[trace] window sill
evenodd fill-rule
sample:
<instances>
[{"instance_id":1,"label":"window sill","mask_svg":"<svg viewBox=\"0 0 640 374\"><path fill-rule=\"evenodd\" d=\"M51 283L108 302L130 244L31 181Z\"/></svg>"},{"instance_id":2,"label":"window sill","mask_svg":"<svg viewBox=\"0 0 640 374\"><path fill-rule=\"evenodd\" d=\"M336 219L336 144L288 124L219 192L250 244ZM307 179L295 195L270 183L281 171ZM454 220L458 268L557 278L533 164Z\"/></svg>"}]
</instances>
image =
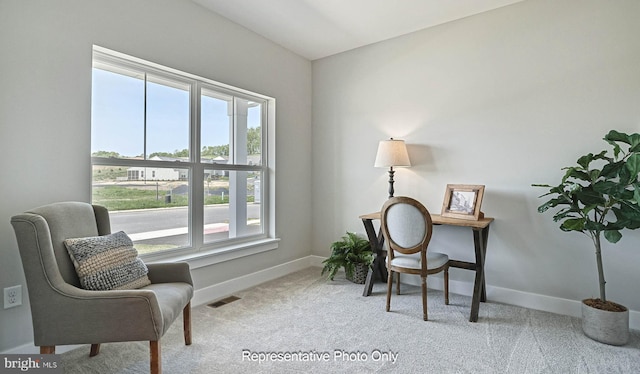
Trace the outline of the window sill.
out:
<instances>
[{"instance_id":1,"label":"window sill","mask_svg":"<svg viewBox=\"0 0 640 374\"><path fill-rule=\"evenodd\" d=\"M280 238L267 238L250 242L240 243L214 249L186 254L175 254L164 257L157 257L149 258L144 262L152 263L183 261L189 263L192 270L252 255L276 249L278 249Z\"/></svg>"}]
</instances>

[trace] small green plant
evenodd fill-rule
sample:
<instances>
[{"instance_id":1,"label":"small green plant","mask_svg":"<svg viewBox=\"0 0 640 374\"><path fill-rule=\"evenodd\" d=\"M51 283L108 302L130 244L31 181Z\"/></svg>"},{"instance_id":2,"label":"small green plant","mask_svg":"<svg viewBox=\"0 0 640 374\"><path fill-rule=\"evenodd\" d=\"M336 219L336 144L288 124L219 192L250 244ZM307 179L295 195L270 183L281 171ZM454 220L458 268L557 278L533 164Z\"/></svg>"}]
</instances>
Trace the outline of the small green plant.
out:
<instances>
[{"instance_id":1,"label":"small green plant","mask_svg":"<svg viewBox=\"0 0 640 374\"><path fill-rule=\"evenodd\" d=\"M539 197L552 196L549 200L537 208L541 214L551 208L561 208L553 216L554 221L561 222L560 229L565 232L574 231L580 232L590 237L595 247L596 261L600 287L600 300L606 304L605 282L601 251L601 237L614 244L622 238L621 229L640 229L640 134L627 134L611 130L603 139L613 147L613 157L605 150L597 154L590 153L577 159L577 166L565 167L565 175L557 186L542 184L534 184L533 186L549 188L549 192Z\"/></svg>"},{"instance_id":2,"label":"small green plant","mask_svg":"<svg viewBox=\"0 0 640 374\"><path fill-rule=\"evenodd\" d=\"M369 242L355 233L350 232L346 232L346 235L342 237L340 241L337 241L331 244L332 255L323 261L324 266L321 275L327 274L328 280L333 280L336 274L340 268L344 267L347 278L352 278L356 268L356 264L362 264L368 267L373 262L374 256Z\"/></svg>"}]
</instances>

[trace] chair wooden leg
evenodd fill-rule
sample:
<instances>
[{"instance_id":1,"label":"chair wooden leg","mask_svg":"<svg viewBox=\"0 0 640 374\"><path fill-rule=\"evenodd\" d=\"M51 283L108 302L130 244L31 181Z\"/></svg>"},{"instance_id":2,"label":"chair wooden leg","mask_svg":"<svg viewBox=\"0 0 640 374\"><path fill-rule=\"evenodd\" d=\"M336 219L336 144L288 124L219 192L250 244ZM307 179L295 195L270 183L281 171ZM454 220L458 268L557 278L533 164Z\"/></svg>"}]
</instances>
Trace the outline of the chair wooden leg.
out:
<instances>
[{"instance_id":1,"label":"chair wooden leg","mask_svg":"<svg viewBox=\"0 0 640 374\"><path fill-rule=\"evenodd\" d=\"M399 272L397 275L397 286L396 284L397 291L396 289L397 295L400 295L400 280L401 276Z\"/></svg>"},{"instance_id":2,"label":"chair wooden leg","mask_svg":"<svg viewBox=\"0 0 640 374\"><path fill-rule=\"evenodd\" d=\"M389 270L388 271L387 291L386 310L388 313L390 310L390 305L391 297L393 282L393 271Z\"/></svg>"},{"instance_id":3,"label":"chair wooden leg","mask_svg":"<svg viewBox=\"0 0 640 374\"><path fill-rule=\"evenodd\" d=\"M421 278L422 298L423 306L423 317L424 321L428 321L427 302L427 294L426 277L424 276L422 277Z\"/></svg>"},{"instance_id":4,"label":"chair wooden leg","mask_svg":"<svg viewBox=\"0 0 640 374\"><path fill-rule=\"evenodd\" d=\"M185 345L191 345L192 341L191 324L191 310L190 301L185 307L183 310L183 325L184 335Z\"/></svg>"},{"instance_id":5,"label":"chair wooden leg","mask_svg":"<svg viewBox=\"0 0 640 374\"><path fill-rule=\"evenodd\" d=\"M100 346L100 344L92 344L91 346L90 353L89 357L93 357L99 354Z\"/></svg>"},{"instance_id":6,"label":"chair wooden leg","mask_svg":"<svg viewBox=\"0 0 640 374\"><path fill-rule=\"evenodd\" d=\"M55 346L40 346L40 354L55 354Z\"/></svg>"},{"instance_id":7,"label":"chair wooden leg","mask_svg":"<svg viewBox=\"0 0 640 374\"><path fill-rule=\"evenodd\" d=\"M449 305L449 269L447 266L444 271L444 285L445 291L444 289L445 299L445 305Z\"/></svg>"},{"instance_id":8,"label":"chair wooden leg","mask_svg":"<svg viewBox=\"0 0 640 374\"><path fill-rule=\"evenodd\" d=\"M161 361L161 356L160 341L150 341L150 374L162 374Z\"/></svg>"}]
</instances>

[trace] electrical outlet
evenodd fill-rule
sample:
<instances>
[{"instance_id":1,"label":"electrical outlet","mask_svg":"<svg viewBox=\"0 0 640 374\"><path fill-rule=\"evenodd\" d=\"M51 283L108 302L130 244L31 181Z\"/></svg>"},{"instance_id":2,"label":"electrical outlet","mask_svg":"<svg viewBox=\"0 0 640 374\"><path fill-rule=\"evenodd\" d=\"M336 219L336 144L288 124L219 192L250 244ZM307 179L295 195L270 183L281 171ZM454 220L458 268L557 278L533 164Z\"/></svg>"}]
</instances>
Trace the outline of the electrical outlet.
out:
<instances>
[{"instance_id":1,"label":"electrical outlet","mask_svg":"<svg viewBox=\"0 0 640 374\"><path fill-rule=\"evenodd\" d=\"M22 290L21 285L17 285L12 287L4 288L4 309L6 309L18 306L22 304Z\"/></svg>"}]
</instances>

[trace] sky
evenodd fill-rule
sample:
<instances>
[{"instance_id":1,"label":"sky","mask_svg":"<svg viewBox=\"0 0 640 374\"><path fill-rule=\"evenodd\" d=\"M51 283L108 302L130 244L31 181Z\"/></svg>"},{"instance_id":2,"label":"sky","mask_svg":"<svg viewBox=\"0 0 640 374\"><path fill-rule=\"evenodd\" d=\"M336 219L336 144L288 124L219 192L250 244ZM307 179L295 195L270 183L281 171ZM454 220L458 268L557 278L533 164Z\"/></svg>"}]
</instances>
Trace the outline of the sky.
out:
<instances>
[{"instance_id":1,"label":"sky","mask_svg":"<svg viewBox=\"0 0 640 374\"><path fill-rule=\"evenodd\" d=\"M98 151L116 152L123 156L130 157L138 156L144 153L145 104L144 97L145 93L144 80L95 68L93 72L92 105L92 153ZM147 126L147 154L158 152L172 152L189 148L189 97L188 86L183 89L148 81L147 86L146 120ZM201 101L202 146L229 145L229 117L227 111L227 101L203 95ZM259 110L249 110L248 122L250 127L259 126L260 121Z\"/></svg>"}]
</instances>

